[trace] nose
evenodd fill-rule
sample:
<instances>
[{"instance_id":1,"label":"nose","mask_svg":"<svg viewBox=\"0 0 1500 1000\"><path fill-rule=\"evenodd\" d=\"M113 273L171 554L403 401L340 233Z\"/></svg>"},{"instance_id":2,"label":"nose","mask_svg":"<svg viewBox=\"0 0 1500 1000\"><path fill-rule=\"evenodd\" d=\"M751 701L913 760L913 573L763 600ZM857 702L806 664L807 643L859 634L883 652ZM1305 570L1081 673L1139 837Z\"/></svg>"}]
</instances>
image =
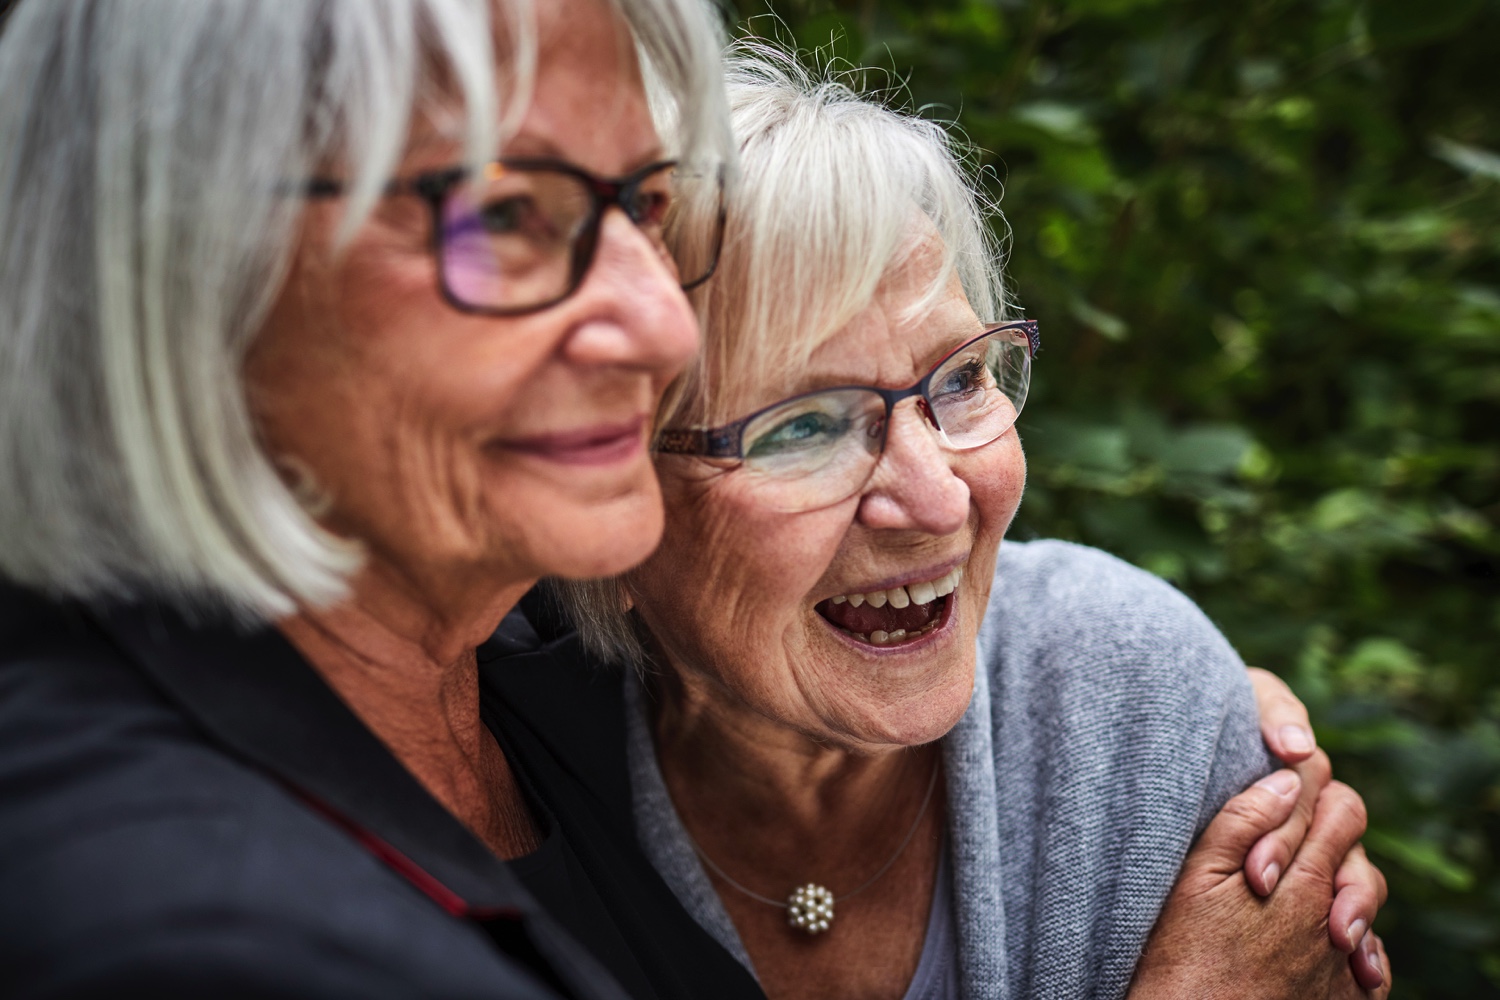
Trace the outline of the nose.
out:
<instances>
[{"instance_id":1,"label":"nose","mask_svg":"<svg viewBox=\"0 0 1500 1000\"><path fill-rule=\"evenodd\" d=\"M950 454L941 446L936 431L914 401L903 401L893 409L884 451L861 499L856 517L867 527L918 531L937 536L951 535L963 527L969 517L970 493L968 484L953 471Z\"/></svg>"},{"instance_id":2,"label":"nose","mask_svg":"<svg viewBox=\"0 0 1500 1000\"><path fill-rule=\"evenodd\" d=\"M592 263L572 301L575 307L586 311L583 320L575 325L563 348L569 361L584 365L625 367L663 373L668 379L681 371L699 348L698 325L671 263L662 257L653 244L619 208L611 207L603 217Z\"/></svg>"}]
</instances>

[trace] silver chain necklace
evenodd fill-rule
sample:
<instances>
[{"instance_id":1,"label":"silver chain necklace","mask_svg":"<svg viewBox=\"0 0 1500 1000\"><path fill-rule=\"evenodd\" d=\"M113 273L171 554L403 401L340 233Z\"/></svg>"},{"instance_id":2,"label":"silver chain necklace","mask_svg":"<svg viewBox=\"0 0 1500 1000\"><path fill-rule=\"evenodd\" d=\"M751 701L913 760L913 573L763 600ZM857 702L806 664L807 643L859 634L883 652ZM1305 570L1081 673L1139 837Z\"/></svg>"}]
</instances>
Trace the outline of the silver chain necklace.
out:
<instances>
[{"instance_id":1,"label":"silver chain necklace","mask_svg":"<svg viewBox=\"0 0 1500 1000\"><path fill-rule=\"evenodd\" d=\"M779 900L756 893L731 877L704 852L684 826L684 833L694 851L703 863L734 889L756 901L787 910L789 925L810 935L815 935L828 931L834 919L835 896L828 888L813 882L797 887L785 900ZM934 792L940 767L940 757L934 764L922 804L908 833L891 857L871 876L856 888L842 895L842 900L848 900L869 888L885 874L901 856L914 837L924 817Z\"/></svg>"}]
</instances>

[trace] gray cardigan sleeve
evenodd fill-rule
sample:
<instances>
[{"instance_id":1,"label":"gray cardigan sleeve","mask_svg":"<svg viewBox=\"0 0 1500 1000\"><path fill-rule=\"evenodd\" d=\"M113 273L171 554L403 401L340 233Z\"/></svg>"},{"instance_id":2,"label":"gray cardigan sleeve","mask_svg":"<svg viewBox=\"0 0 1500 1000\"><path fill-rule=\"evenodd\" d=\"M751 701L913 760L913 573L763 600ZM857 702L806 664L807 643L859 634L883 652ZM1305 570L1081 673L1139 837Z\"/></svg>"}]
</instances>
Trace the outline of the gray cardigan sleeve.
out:
<instances>
[{"instance_id":1,"label":"gray cardigan sleeve","mask_svg":"<svg viewBox=\"0 0 1500 1000\"><path fill-rule=\"evenodd\" d=\"M1260 737L1256 707L1243 663L1220 633L1194 604L1164 581L1096 550L1061 542L1005 543L980 639L980 670L988 675L1009 992L1014 997L1123 997L1138 956L1192 841L1227 799L1269 770L1272 763Z\"/></svg>"}]
</instances>

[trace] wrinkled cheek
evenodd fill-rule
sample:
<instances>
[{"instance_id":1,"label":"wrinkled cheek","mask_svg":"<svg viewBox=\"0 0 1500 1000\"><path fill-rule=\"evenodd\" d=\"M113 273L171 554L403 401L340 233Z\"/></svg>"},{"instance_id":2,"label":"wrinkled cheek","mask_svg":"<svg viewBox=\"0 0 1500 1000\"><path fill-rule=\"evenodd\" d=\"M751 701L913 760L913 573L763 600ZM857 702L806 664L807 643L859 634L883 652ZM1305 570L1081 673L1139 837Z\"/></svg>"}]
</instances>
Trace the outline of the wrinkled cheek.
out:
<instances>
[{"instance_id":1,"label":"wrinkled cheek","mask_svg":"<svg viewBox=\"0 0 1500 1000\"><path fill-rule=\"evenodd\" d=\"M334 500L335 511L365 540L398 561L408 563L469 558L477 554L492 519L492 506L504 506L500 499L487 496L487 479L481 457L437 408L423 405L424 400L387 392L380 404L353 415L339 460L339 494Z\"/></svg>"},{"instance_id":2,"label":"wrinkled cheek","mask_svg":"<svg viewBox=\"0 0 1500 1000\"><path fill-rule=\"evenodd\" d=\"M639 589L637 607L660 646L677 665L712 675L722 684L743 694L756 686L756 678L743 676L738 664L765 662L776 628L755 597L755 589L715 560L707 564L651 567L643 588Z\"/></svg>"},{"instance_id":3,"label":"wrinkled cheek","mask_svg":"<svg viewBox=\"0 0 1500 1000\"><path fill-rule=\"evenodd\" d=\"M983 458L968 475L978 521L975 545L965 582L971 589L964 609L969 615L966 627L977 627L978 618L985 608L1001 541L1017 513L1023 497L1026 480L1026 460L1013 431L988 448L981 450L994 453L977 457Z\"/></svg>"},{"instance_id":4,"label":"wrinkled cheek","mask_svg":"<svg viewBox=\"0 0 1500 1000\"><path fill-rule=\"evenodd\" d=\"M1024 454L1018 441L1014 449L1014 459L1008 469L1003 488L1005 501L1002 531L1007 530L1019 508L1024 495L1027 478L1028 468Z\"/></svg>"},{"instance_id":5,"label":"wrinkled cheek","mask_svg":"<svg viewBox=\"0 0 1500 1000\"><path fill-rule=\"evenodd\" d=\"M1012 431L996 442L971 454L963 469L963 477L969 484L972 501L979 516L981 537L992 535L997 538L1004 533L1019 508L1025 488L1027 471L1025 456L1015 435Z\"/></svg>"}]
</instances>

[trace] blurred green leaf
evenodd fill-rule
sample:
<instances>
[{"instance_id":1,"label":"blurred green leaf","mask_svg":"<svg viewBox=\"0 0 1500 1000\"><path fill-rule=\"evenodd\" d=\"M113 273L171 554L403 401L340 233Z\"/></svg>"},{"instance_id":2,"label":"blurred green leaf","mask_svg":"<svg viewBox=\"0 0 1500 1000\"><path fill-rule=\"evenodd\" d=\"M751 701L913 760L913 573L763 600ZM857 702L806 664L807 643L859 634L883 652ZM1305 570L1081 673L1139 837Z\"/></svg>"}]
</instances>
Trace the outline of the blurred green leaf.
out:
<instances>
[{"instance_id":1,"label":"blurred green leaf","mask_svg":"<svg viewBox=\"0 0 1500 1000\"><path fill-rule=\"evenodd\" d=\"M1069 305L1069 310L1074 317L1109 340L1118 341L1125 339L1129 331L1128 325L1121 319L1080 299L1074 299Z\"/></svg>"},{"instance_id":2,"label":"blurred green leaf","mask_svg":"<svg viewBox=\"0 0 1500 1000\"><path fill-rule=\"evenodd\" d=\"M1493 180L1500 180L1500 154L1439 137L1435 137L1432 141L1434 155L1467 174Z\"/></svg>"},{"instance_id":3,"label":"blurred green leaf","mask_svg":"<svg viewBox=\"0 0 1500 1000\"><path fill-rule=\"evenodd\" d=\"M1435 880L1446 888L1461 892L1469 890L1475 882L1473 873L1448 859L1437 845L1376 829L1368 829L1364 838L1365 844L1378 855L1391 859L1417 875Z\"/></svg>"},{"instance_id":4,"label":"blurred green leaf","mask_svg":"<svg viewBox=\"0 0 1500 1000\"><path fill-rule=\"evenodd\" d=\"M1237 470L1255 442L1243 428L1226 425L1188 428L1169 437L1157 450L1157 457L1169 471L1197 473L1212 476L1229 476Z\"/></svg>"},{"instance_id":5,"label":"blurred green leaf","mask_svg":"<svg viewBox=\"0 0 1500 1000\"><path fill-rule=\"evenodd\" d=\"M1053 137L1068 143L1085 144L1095 142L1097 134L1080 108L1055 102L1036 102L1019 106L1013 110L1013 117L1018 121L1035 127Z\"/></svg>"}]
</instances>

